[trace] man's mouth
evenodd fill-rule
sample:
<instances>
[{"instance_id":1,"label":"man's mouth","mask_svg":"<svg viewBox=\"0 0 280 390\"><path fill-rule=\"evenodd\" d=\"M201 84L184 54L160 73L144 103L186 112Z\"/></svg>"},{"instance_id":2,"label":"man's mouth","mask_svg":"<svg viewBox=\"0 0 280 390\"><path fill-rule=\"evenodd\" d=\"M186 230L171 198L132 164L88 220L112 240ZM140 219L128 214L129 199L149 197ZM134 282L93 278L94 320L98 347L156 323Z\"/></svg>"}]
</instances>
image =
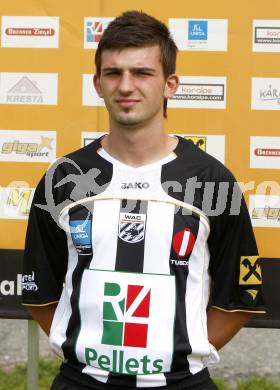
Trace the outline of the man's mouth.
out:
<instances>
[{"instance_id":1,"label":"man's mouth","mask_svg":"<svg viewBox=\"0 0 280 390\"><path fill-rule=\"evenodd\" d=\"M117 104L123 108L129 108L133 107L138 103L141 101L137 99L116 99Z\"/></svg>"}]
</instances>

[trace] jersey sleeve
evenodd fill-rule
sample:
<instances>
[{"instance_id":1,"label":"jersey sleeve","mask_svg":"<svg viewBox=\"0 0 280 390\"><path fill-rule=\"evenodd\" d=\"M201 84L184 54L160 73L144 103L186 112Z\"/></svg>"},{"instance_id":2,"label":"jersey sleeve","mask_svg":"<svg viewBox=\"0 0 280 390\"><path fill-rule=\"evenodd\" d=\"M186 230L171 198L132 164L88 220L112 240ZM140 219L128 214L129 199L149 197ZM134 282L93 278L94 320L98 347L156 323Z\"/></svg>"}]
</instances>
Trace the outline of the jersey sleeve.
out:
<instances>
[{"instance_id":1,"label":"jersey sleeve","mask_svg":"<svg viewBox=\"0 0 280 390\"><path fill-rule=\"evenodd\" d=\"M34 305L38 306L50 304L58 301L62 291L67 265L68 252L67 245L67 238L65 233L54 220L50 212L37 206L45 204L45 184L43 178L37 187L34 196L30 212L26 237L23 266L22 289L22 301L24 305Z\"/></svg>"},{"instance_id":2,"label":"jersey sleeve","mask_svg":"<svg viewBox=\"0 0 280 390\"><path fill-rule=\"evenodd\" d=\"M226 206L223 212L218 215L210 217L210 233L208 241L210 256L210 264L209 268L212 281L211 306L226 311L242 311L256 313L265 313L262 295L262 284L261 271L259 263L258 251L249 215L246 204L239 187L231 173L226 170L223 174L222 181L229 183Z\"/></svg>"}]
</instances>

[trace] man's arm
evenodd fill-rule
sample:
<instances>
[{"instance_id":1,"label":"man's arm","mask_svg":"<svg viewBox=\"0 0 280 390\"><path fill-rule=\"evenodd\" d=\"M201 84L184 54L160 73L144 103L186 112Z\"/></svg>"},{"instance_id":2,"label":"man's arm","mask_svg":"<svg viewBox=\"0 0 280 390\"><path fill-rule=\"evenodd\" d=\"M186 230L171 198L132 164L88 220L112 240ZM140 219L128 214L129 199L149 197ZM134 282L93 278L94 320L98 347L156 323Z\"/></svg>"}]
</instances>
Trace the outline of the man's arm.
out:
<instances>
[{"instance_id":1,"label":"man's arm","mask_svg":"<svg viewBox=\"0 0 280 390\"><path fill-rule=\"evenodd\" d=\"M56 310L57 304L58 303L56 303L44 306L26 306L26 307L31 314L34 320L37 321L40 326L47 335L49 335L52 322L55 310Z\"/></svg>"},{"instance_id":2,"label":"man's arm","mask_svg":"<svg viewBox=\"0 0 280 390\"><path fill-rule=\"evenodd\" d=\"M235 334L248 322L252 315L251 313L243 312L228 312L213 308L210 308L207 313L207 317L208 337L210 343L218 350L223 347L226 343L230 341Z\"/></svg>"}]
</instances>

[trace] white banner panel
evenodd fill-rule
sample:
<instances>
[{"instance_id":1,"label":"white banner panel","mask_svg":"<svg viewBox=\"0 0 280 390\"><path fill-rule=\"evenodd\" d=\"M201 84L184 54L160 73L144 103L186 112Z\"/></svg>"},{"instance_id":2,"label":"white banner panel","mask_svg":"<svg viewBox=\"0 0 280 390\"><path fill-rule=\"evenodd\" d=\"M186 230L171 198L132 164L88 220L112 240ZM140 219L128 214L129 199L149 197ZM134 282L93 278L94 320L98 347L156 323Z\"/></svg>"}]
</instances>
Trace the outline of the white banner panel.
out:
<instances>
[{"instance_id":1,"label":"white banner panel","mask_svg":"<svg viewBox=\"0 0 280 390\"><path fill-rule=\"evenodd\" d=\"M258 195L249 195L249 210L253 226L257 227L280 228L280 196L272 195L274 196Z\"/></svg>"},{"instance_id":2,"label":"white banner panel","mask_svg":"<svg viewBox=\"0 0 280 390\"><path fill-rule=\"evenodd\" d=\"M280 52L280 20L253 20L253 52Z\"/></svg>"},{"instance_id":3,"label":"white banner panel","mask_svg":"<svg viewBox=\"0 0 280 390\"><path fill-rule=\"evenodd\" d=\"M82 104L85 106L98 106L105 107L105 104L103 99L99 97L97 93L93 84L93 74L84 74L83 77L83 89Z\"/></svg>"},{"instance_id":4,"label":"white banner panel","mask_svg":"<svg viewBox=\"0 0 280 390\"><path fill-rule=\"evenodd\" d=\"M58 75L53 73L6 73L2 72L0 75L0 104L17 104L40 105L56 105L57 103Z\"/></svg>"},{"instance_id":5,"label":"white banner panel","mask_svg":"<svg viewBox=\"0 0 280 390\"><path fill-rule=\"evenodd\" d=\"M228 21L225 19L179 19L171 18L169 21L169 28L179 50L200 51L227 51L228 29Z\"/></svg>"},{"instance_id":6,"label":"white banner panel","mask_svg":"<svg viewBox=\"0 0 280 390\"><path fill-rule=\"evenodd\" d=\"M59 17L31 16L2 16L1 37L1 47L24 48L59 48Z\"/></svg>"},{"instance_id":7,"label":"white banner panel","mask_svg":"<svg viewBox=\"0 0 280 390\"><path fill-rule=\"evenodd\" d=\"M253 136L250 139L250 168L278 169L280 169L280 137Z\"/></svg>"},{"instance_id":8,"label":"white banner panel","mask_svg":"<svg viewBox=\"0 0 280 390\"><path fill-rule=\"evenodd\" d=\"M0 187L0 219L28 219L28 217L35 190L35 188L6 187Z\"/></svg>"},{"instance_id":9,"label":"white banner panel","mask_svg":"<svg viewBox=\"0 0 280 390\"><path fill-rule=\"evenodd\" d=\"M175 108L189 108L222 109L226 109L226 77L191 76L180 76L180 84L176 93L173 98L168 100L168 107Z\"/></svg>"},{"instance_id":10,"label":"white banner panel","mask_svg":"<svg viewBox=\"0 0 280 390\"><path fill-rule=\"evenodd\" d=\"M251 108L254 110L280 110L280 78L252 78L252 91Z\"/></svg>"},{"instance_id":11,"label":"white banner panel","mask_svg":"<svg viewBox=\"0 0 280 390\"><path fill-rule=\"evenodd\" d=\"M43 131L9 130L0 130L0 161L27 162L53 162L56 158L56 131Z\"/></svg>"},{"instance_id":12,"label":"white banner panel","mask_svg":"<svg viewBox=\"0 0 280 390\"><path fill-rule=\"evenodd\" d=\"M84 20L84 48L87 49L96 49L105 29L106 29L108 25L114 18L110 17L85 17Z\"/></svg>"}]
</instances>

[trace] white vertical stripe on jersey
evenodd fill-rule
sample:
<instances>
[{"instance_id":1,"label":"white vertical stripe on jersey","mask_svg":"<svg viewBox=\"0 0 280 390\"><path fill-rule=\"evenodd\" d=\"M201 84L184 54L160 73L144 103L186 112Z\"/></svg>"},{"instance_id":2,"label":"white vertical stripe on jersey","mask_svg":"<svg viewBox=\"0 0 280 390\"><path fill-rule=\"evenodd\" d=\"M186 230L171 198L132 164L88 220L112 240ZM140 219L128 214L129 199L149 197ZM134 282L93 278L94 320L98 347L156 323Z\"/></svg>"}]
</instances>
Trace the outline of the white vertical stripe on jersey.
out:
<instances>
[{"instance_id":1,"label":"white vertical stripe on jersey","mask_svg":"<svg viewBox=\"0 0 280 390\"><path fill-rule=\"evenodd\" d=\"M155 389L156 390L158 386L166 386L166 379L163 373L159 374L137 375L137 378L136 387L154 387Z\"/></svg>"},{"instance_id":2,"label":"white vertical stripe on jersey","mask_svg":"<svg viewBox=\"0 0 280 390\"><path fill-rule=\"evenodd\" d=\"M205 247L205 239L208 233L205 224L200 220L198 233L195 245L189 260L189 273L187 281L186 296L186 309L187 329L192 352L188 357L190 371L193 375L204 368L204 364L201 357L205 356L206 357L210 355L210 346L208 340L206 324L206 309L207 303L205 299L206 295L205 290L209 291L209 282L208 271L209 257Z\"/></svg>"},{"instance_id":3,"label":"white vertical stripe on jersey","mask_svg":"<svg viewBox=\"0 0 280 390\"><path fill-rule=\"evenodd\" d=\"M175 206L171 203L167 203L154 201L149 201L148 204L146 224L145 246L144 253L144 260L143 273L170 274L170 267L169 263L170 257L170 252L173 230ZM157 230L157 234L152 234Z\"/></svg>"},{"instance_id":4,"label":"white vertical stripe on jersey","mask_svg":"<svg viewBox=\"0 0 280 390\"><path fill-rule=\"evenodd\" d=\"M179 252L179 256L184 256L186 252L188 245L190 236L190 232L185 230L183 236L183 238Z\"/></svg>"},{"instance_id":5,"label":"white vertical stripe on jersey","mask_svg":"<svg viewBox=\"0 0 280 390\"><path fill-rule=\"evenodd\" d=\"M75 247L73 244L70 232L68 228L66 232L69 256L68 257L68 267L67 272L65 278L65 285L59 302L55 313L51 328L49 340L50 345L54 352L63 358L64 358L62 349L60 348L66 339L66 332L68 323L72 312L70 300L71 295L73 290L72 281L72 275L74 270L77 265L78 261L78 255ZM63 224L69 227L69 214L64 213L64 219Z\"/></svg>"},{"instance_id":6,"label":"white vertical stripe on jersey","mask_svg":"<svg viewBox=\"0 0 280 390\"><path fill-rule=\"evenodd\" d=\"M96 200L94 204L93 220L92 225L92 238L93 258L89 268L107 270L115 270L116 255L118 236L119 213L120 209L120 199L113 199L111 200ZM105 238L110 236L110 241Z\"/></svg>"}]
</instances>

